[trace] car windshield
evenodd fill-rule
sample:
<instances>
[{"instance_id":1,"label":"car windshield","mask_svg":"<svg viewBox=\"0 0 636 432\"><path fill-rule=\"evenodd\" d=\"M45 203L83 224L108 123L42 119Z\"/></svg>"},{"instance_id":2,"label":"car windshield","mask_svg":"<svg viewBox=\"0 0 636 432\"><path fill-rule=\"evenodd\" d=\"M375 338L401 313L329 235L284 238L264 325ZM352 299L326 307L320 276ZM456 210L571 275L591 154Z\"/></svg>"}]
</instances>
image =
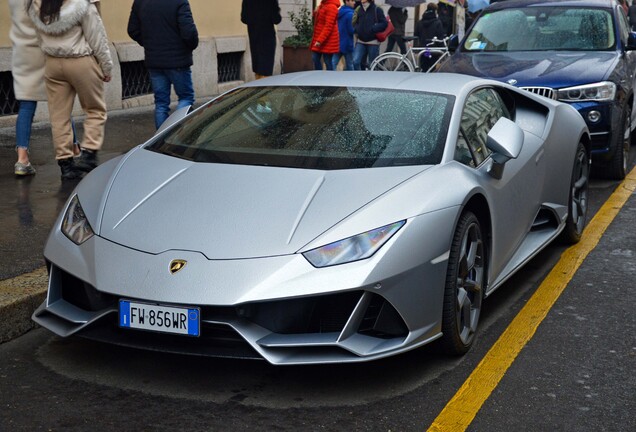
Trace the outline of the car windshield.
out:
<instances>
[{"instance_id":1,"label":"car windshield","mask_svg":"<svg viewBox=\"0 0 636 432\"><path fill-rule=\"evenodd\" d=\"M266 165L297 168L340 169L404 165L437 164L441 160L454 98L448 95L420 92L361 88L276 86L272 87L251 87L238 89L222 96L200 109L162 137L145 148L191 161L255 165Z\"/></svg>"},{"instance_id":2,"label":"car windshield","mask_svg":"<svg viewBox=\"0 0 636 432\"><path fill-rule=\"evenodd\" d=\"M612 16L609 10L593 8L547 7L527 7L529 8L507 9L487 13L480 17L464 42L463 49L469 51L536 51L559 50L595 51L613 49L615 44L615 36Z\"/></svg>"}]
</instances>

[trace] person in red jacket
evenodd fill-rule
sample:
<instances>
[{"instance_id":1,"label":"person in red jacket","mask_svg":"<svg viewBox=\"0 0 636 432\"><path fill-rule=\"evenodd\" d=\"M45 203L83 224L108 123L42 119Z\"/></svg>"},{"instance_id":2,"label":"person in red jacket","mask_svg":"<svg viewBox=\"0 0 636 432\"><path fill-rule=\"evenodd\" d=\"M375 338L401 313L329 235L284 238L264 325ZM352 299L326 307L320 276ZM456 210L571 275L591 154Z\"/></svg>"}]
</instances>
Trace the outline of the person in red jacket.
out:
<instances>
[{"instance_id":1,"label":"person in red jacket","mask_svg":"<svg viewBox=\"0 0 636 432\"><path fill-rule=\"evenodd\" d=\"M323 0L314 12L314 30L311 44L312 58L316 70L323 70L323 60L327 70L334 70L332 58L334 54L339 53L339 38L337 21L338 11L340 4L340 0Z\"/></svg>"}]
</instances>

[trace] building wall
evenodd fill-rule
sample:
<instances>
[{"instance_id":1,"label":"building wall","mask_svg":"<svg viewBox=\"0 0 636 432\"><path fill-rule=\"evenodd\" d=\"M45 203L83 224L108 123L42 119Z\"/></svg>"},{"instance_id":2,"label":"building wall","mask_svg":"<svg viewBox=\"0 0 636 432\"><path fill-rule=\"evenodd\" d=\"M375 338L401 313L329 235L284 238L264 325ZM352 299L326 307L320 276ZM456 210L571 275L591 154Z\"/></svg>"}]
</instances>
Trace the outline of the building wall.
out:
<instances>
[{"instance_id":1,"label":"building wall","mask_svg":"<svg viewBox=\"0 0 636 432\"><path fill-rule=\"evenodd\" d=\"M200 34L201 42L194 54L193 79L197 98L205 98L217 95L237 85L255 79L252 71L246 27L240 21L241 0L190 0L193 16ZM124 99L122 95L121 62L143 61L143 48L129 38L126 31L132 0L101 0L101 12L111 45L111 51L115 65L112 81L105 86L108 110L113 110L154 104L152 94ZM279 0L283 20L278 27L279 47L276 54L274 71L275 75L281 72L282 56L281 44L285 37L296 33L289 19L289 11L297 11L304 6L313 10L320 0ZM11 44L9 39L10 17L7 1L1 1L0 9L0 72L11 71ZM218 56L225 53L242 53L240 79L236 81L222 83L218 83ZM408 8L409 17L406 27L407 36L412 34L416 20L424 10L425 4L421 6ZM48 108L46 103L40 103L36 112L36 121L45 120L48 116ZM15 115L0 116L0 127L15 124ZM390 6L383 0L375 0L386 12ZM76 102L74 115L81 115L81 109Z\"/></svg>"},{"instance_id":2,"label":"building wall","mask_svg":"<svg viewBox=\"0 0 636 432\"><path fill-rule=\"evenodd\" d=\"M193 16L199 32L200 43L194 54L193 76L196 98L204 98L217 95L237 85L255 79L252 70L246 26L240 22L241 1L235 0L190 0ZM114 63L113 80L105 85L108 110L114 110L154 104L152 94L123 99L122 94L121 62L142 61L144 57L143 48L129 38L127 34L127 22L133 0L101 0L101 14L111 43L110 47ZM2 0L0 9L0 72L11 71L11 45L8 34L11 25L8 2ZM218 56L225 53L241 53L240 79L236 81L218 83ZM48 108L46 103L40 103L36 112L36 121L46 120L48 116ZM0 116L0 127L15 124L15 115ZM280 58L282 50L278 49L276 55L274 73L280 73ZM81 109L76 101L74 115L82 115Z\"/></svg>"}]
</instances>

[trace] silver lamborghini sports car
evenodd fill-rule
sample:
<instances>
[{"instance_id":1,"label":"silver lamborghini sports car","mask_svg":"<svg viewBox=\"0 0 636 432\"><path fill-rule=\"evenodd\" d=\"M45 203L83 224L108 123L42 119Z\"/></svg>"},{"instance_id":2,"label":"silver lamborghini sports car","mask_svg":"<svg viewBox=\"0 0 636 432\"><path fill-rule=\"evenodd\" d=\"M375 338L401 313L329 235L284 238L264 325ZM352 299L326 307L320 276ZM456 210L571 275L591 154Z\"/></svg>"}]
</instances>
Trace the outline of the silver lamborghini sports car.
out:
<instances>
[{"instance_id":1,"label":"silver lamborghini sports car","mask_svg":"<svg viewBox=\"0 0 636 432\"><path fill-rule=\"evenodd\" d=\"M188 113L186 108L176 112L153 138L124 155L104 163L87 176L72 193L50 235L44 251L50 274L47 299L33 315L35 321L60 336L76 335L121 345L171 352L239 358L262 358L276 365L369 361L404 352L436 340L448 353L465 354L475 339L483 299L554 239L578 242L586 221L590 139L584 120L573 107L494 81L461 75L382 72L308 72L282 75L245 84Z\"/></svg>"}]
</instances>

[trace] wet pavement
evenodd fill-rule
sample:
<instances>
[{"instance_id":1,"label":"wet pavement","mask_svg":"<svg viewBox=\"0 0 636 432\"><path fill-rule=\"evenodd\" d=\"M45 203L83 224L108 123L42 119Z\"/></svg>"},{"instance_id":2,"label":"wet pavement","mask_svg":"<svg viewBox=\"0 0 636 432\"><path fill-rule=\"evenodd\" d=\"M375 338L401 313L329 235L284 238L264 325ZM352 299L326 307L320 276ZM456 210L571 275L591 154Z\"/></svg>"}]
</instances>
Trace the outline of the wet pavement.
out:
<instances>
[{"instance_id":1,"label":"wet pavement","mask_svg":"<svg viewBox=\"0 0 636 432\"><path fill-rule=\"evenodd\" d=\"M13 166L16 161L15 144L15 128L0 128L0 227L0 281L30 272L44 265L42 249L49 232L62 206L78 182L74 181L61 182L60 171L54 158L50 127L48 123L38 123L33 128L30 159L38 173L34 176L22 177L15 176ZM152 107L133 109L109 112L103 149L99 154L100 163L123 153L151 137L154 132L154 120ZM78 135L82 134L82 119L77 118Z\"/></svg>"},{"instance_id":2,"label":"wet pavement","mask_svg":"<svg viewBox=\"0 0 636 432\"><path fill-rule=\"evenodd\" d=\"M47 276L44 268L43 249L47 236L68 196L79 181L61 181L59 168L55 160L49 123L40 123L33 125L30 155L31 162L37 171L35 176L18 177L14 175L14 165L17 157L15 151L15 127L0 128L0 228L0 310L2 317L0 321L0 343L13 339L36 327L29 317L44 299L47 282ZM110 112L106 127L104 147L99 154L100 162L116 157L148 139L154 134L154 117L152 107L140 108ZM83 130L82 118L75 118L79 137Z\"/></svg>"}]
</instances>

